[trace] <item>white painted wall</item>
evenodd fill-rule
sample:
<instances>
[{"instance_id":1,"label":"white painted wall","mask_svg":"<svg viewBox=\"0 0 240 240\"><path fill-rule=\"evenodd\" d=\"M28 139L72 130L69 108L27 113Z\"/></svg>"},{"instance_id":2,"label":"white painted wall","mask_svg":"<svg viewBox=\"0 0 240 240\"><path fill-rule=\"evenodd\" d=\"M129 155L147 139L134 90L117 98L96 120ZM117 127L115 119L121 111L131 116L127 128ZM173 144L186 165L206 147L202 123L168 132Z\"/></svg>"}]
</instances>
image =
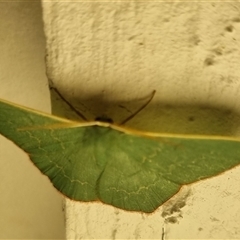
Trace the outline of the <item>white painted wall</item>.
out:
<instances>
[{"instance_id":1,"label":"white painted wall","mask_svg":"<svg viewBox=\"0 0 240 240\"><path fill-rule=\"evenodd\" d=\"M62 197L52 186L49 180L44 176L40 172L31 162L26 154L11 142L0 135L0 191L1 195L0 200L0 239L65 239L64 215L62 211ZM8 1L0 1L0 97L10 101L44 111L50 112L50 98L48 88L48 83L45 72L45 39L43 31L42 16L42 11L40 1L31 2L17 1L12 2Z\"/></svg>"},{"instance_id":2,"label":"white painted wall","mask_svg":"<svg viewBox=\"0 0 240 240\"><path fill-rule=\"evenodd\" d=\"M114 2L96 1L85 1L57 1L51 2L43 1L44 24L47 41L48 58L47 59L48 75L61 92L90 119L103 113L108 114L117 122L129 115L129 111L119 107L120 103L132 111L141 104L140 98L146 97L155 88L157 93L150 106L127 124L143 130L206 134L239 135L239 118L233 111L239 114L240 82L240 4L236 2L193 2L121 1ZM165 239L195 239L222 238L227 239L240 238L240 212L239 208L240 194L240 166L217 177L188 186L176 196L175 203L168 202L151 215L125 212L99 203L78 203L67 200L67 235L69 239L162 239L162 227L165 220ZM176 204L180 205L173 214L168 214Z\"/></svg>"}]
</instances>

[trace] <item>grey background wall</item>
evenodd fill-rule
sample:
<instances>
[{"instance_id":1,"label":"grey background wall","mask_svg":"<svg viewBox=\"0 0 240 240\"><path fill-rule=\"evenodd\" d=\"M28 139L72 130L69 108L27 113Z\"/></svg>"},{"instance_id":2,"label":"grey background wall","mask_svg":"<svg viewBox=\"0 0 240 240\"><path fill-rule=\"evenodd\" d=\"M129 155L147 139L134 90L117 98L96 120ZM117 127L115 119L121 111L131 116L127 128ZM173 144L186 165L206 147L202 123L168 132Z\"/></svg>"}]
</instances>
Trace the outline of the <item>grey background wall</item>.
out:
<instances>
[{"instance_id":1,"label":"grey background wall","mask_svg":"<svg viewBox=\"0 0 240 240\"><path fill-rule=\"evenodd\" d=\"M62 211L62 196L57 193L47 178L40 173L33 165L26 154L5 138L0 135L0 191L1 195L0 200L0 239L65 239L64 215ZM42 10L40 1L28 2L24 1L4 2L0 1L0 8L0 98L47 112L51 111L50 97L48 89L48 83L45 72L45 39L43 31L42 14Z\"/></svg>"}]
</instances>

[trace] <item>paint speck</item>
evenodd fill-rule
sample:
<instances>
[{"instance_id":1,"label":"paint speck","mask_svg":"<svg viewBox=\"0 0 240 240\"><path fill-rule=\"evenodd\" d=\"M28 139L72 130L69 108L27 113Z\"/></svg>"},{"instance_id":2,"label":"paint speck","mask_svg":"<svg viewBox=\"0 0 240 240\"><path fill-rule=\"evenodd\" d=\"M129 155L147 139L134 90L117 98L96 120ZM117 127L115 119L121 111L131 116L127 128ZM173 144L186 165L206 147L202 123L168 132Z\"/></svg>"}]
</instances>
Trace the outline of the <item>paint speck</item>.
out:
<instances>
[{"instance_id":1,"label":"paint speck","mask_svg":"<svg viewBox=\"0 0 240 240\"><path fill-rule=\"evenodd\" d=\"M196 46L199 45L199 44L201 41L198 35L196 35L192 36L189 40L189 42Z\"/></svg>"},{"instance_id":2,"label":"paint speck","mask_svg":"<svg viewBox=\"0 0 240 240\"><path fill-rule=\"evenodd\" d=\"M132 36L127 39L130 41L136 38L136 36Z\"/></svg>"},{"instance_id":3,"label":"paint speck","mask_svg":"<svg viewBox=\"0 0 240 240\"><path fill-rule=\"evenodd\" d=\"M223 54L222 51L222 49L218 48L213 49L212 51L214 54L219 56Z\"/></svg>"},{"instance_id":4,"label":"paint speck","mask_svg":"<svg viewBox=\"0 0 240 240\"><path fill-rule=\"evenodd\" d=\"M206 58L204 62L205 65L210 66L214 64L214 60L213 59L209 57L210 58Z\"/></svg>"},{"instance_id":5,"label":"paint speck","mask_svg":"<svg viewBox=\"0 0 240 240\"><path fill-rule=\"evenodd\" d=\"M240 18L238 17L236 17L231 20L234 22L240 22Z\"/></svg>"},{"instance_id":6,"label":"paint speck","mask_svg":"<svg viewBox=\"0 0 240 240\"><path fill-rule=\"evenodd\" d=\"M116 239L117 229L114 229L112 233L112 238L113 240Z\"/></svg>"},{"instance_id":7,"label":"paint speck","mask_svg":"<svg viewBox=\"0 0 240 240\"><path fill-rule=\"evenodd\" d=\"M165 223L169 223L173 224L178 223L178 218L173 216L171 217L169 217L165 219Z\"/></svg>"},{"instance_id":8,"label":"paint speck","mask_svg":"<svg viewBox=\"0 0 240 240\"><path fill-rule=\"evenodd\" d=\"M195 117L193 116L189 116L188 119L188 121L195 121Z\"/></svg>"},{"instance_id":9,"label":"paint speck","mask_svg":"<svg viewBox=\"0 0 240 240\"><path fill-rule=\"evenodd\" d=\"M227 26L225 29L226 31L231 32L233 31L233 26L229 25L231 26Z\"/></svg>"},{"instance_id":10,"label":"paint speck","mask_svg":"<svg viewBox=\"0 0 240 240\"><path fill-rule=\"evenodd\" d=\"M210 218L212 222L218 222L220 220L212 216Z\"/></svg>"}]
</instances>

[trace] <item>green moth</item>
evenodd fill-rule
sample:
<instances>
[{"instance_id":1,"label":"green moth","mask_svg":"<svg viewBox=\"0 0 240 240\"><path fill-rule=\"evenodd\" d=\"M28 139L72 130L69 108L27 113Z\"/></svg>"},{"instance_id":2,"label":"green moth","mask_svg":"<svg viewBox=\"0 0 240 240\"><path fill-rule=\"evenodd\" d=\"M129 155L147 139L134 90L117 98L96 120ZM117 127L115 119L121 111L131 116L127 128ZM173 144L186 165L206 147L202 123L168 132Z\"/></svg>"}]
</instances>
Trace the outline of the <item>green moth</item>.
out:
<instances>
[{"instance_id":1,"label":"green moth","mask_svg":"<svg viewBox=\"0 0 240 240\"><path fill-rule=\"evenodd\" d=\"M48 176L55 188L69 198L78 201L100 201L128 211L136 211L149 213L155 210L180 190L181 186L187 184L219 174L240 164L240 139L235 137L182 135L144 132L129 129L109 123L100 121L86 122L72 121L11 103L0 99L0 134L11 140L28 154L30 159L42 173Z\"/></svg>"}]
</instances>

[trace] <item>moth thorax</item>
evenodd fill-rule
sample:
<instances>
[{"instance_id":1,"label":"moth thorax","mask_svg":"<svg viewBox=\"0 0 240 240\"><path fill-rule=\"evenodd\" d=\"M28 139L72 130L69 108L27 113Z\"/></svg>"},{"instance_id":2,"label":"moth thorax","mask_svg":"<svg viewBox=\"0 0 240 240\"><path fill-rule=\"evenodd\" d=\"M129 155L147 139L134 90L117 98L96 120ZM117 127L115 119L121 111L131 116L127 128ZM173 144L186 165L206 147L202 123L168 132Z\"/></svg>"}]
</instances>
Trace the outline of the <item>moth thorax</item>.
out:
<instances>
[{"instance_id":1,"label":"moth thorax","mask_svg":"<svg viewBox=\"0 0 240 240\"><path fill-rule=\"evenodd\" d=\"M102 116L100 117L96 117L95 120L96 121L104 122L112 124L113 122L114 121L110 118L106 116Z\"/></svg>"}]
</instances>

